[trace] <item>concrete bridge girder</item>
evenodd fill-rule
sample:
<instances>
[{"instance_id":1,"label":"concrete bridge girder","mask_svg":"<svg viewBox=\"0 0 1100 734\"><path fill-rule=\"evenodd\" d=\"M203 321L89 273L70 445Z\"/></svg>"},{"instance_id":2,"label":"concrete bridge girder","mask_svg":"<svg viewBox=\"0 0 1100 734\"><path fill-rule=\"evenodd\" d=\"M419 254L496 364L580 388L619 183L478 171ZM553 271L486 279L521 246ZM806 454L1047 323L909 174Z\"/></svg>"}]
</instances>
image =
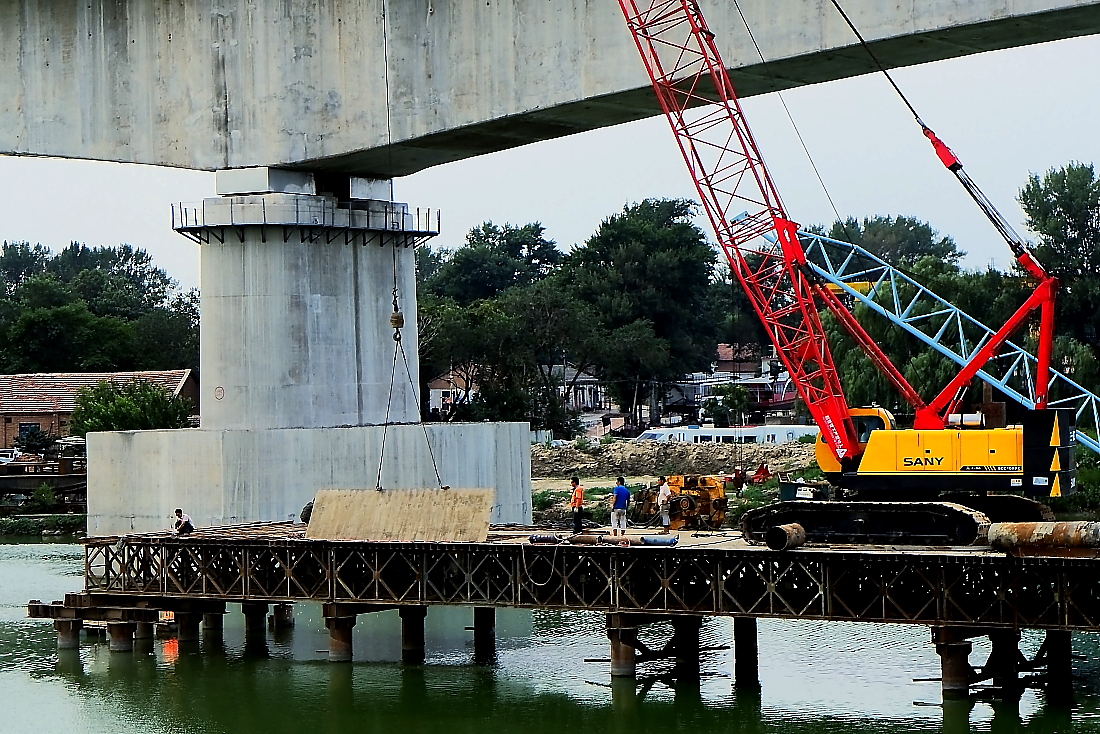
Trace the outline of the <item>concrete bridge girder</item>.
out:
<instances>
[{"instance_id":1,"label":"concrete bridge girder","mask_svg":"<svg viewBox=\"0 0 1100 734\"><path fill-rule=\"evenodd\" d=\"M84 158L206 169L277 165L378 177L403 176L433 165L654 115L659 111L614 0L492 0L344 0L259 3L250 0L160 1L148 0L94 0L74 6L33 0L2 0L0 12L0 153ZM944 0L901 4L872 0L848 0L846 8L888 66L902 66L1002 48L1100 32L1100 0ZM701 0L743 96L871 72L871 64L831 5L817 0L743 0L742 6L770 64L763 69L732 2Z\"/></svg>"}]
</instances>

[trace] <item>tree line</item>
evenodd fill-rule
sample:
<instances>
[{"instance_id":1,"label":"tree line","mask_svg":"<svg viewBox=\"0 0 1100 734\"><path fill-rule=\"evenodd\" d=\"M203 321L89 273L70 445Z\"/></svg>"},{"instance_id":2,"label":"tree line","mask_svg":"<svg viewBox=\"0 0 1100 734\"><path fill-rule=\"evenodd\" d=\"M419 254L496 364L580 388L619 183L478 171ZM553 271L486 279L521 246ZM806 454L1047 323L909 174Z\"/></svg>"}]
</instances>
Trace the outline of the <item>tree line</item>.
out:
<instances>
[{"instance_id":1,"label":"tree line","mask_svg":"<svg viewBox=\"0 0 1100 734\"><path fill-rule=\"evenodd\" d=\"M558 389L572 387L558 365L567 363L602 380L619 406L636 415L642 406L660 401L668 384L711 365L716 343L762 343L767 340L753 310L701 229L694 224L695 203L686 200L652 199L628 206L602 222L594 235L565 254L538 223L517 226L486 223L470 231L463 246L446 252L421 248L417 254L422 379L451 371L479 388L477 394L453 407L453 420L519 420L570 435L579 428ZM1096 329L1100 298L1100 183L1091 164L1076 163L1031 176L1018 195L1040 260L1061 282L1057 308L1056 366L1087 386L1096 386L1100 335ZM987 325L997 329L1026 299L1035 285L1019 268L968 270L960 264L966 254L951 237L938 233L931 224L906 216L878 216L861 219L850 218L810 230L864 247ZM958 372L955 364L859 304L855 315L919 392L929 400ZM830 341L851 404L899 407L899 396L834 322L826 316Z\"/></svg>"},{"instance_id":2,"label":"tree line","mask_svg":"<svg viewBox=\"0 0 1100 734\"><path fill-rule=\"evenodd\" d=\"M652 400L657 388L690 372L709 368L717 341L759 340L759 327L745 317L738 296L701 229L693 223L694 203L676 199L652 199L628 206L604 220L592 236L566 254L559 250L538 222L521 226L485 224L470 231L464 245L452 251L418 250L417 259L421 372L424 379L451 371L478 388L476 395L453 406L452 420L529 420L533 427L571 435L577 431L577 417L567 410L558 388L573 388L577 375L565 376L563 364L599 377L619 404L632 411Z\"/></svg>"},{"instance_id":3,"label":"tree line","mask_svg":"<svg viewBox=\"0 0 1100 734\"><path fill-rule=\"evenodd\" d=\"M156 267L147 251L126 244L112 247L91 247L75 242L55 254L42 245L25 242L4 242L0 247L0 372L9 373L58 372L96 372L198 368L198 335L199 303L197 290L184 291L160 268Z\"/></svg>"},{"instance_id":4,"label":"tree line","mask_svg":"<svg viewBox=\"0 0 1100 734\"><path fill-rule=\"evenodd\" d=\"M667 386L689 373L709 370L718 343L765 343L766 337L752 308L694 218L696 204L683 199L647 199L606 218L586 241L563 253L539 223L499 226L488 222L470 231L463 245L453 250L417 249L421 375L423 381L451 371L479 389L474 396L453 406L452 420L517 420L572 436L580 427L561 394L582 371L600 378L617 404L637 416L645 404L658 409ZM198 291L183 291L144 251L127 245L91 248L75 242L55 255L43 246L13 241L0 246L0 370L7 373L198 368ZM1100 343L1100 183L1091 164L1073 163L1029 178L1018 196L1040 260L1061 282L1057 310L1056 366L1086 386L1096 386ZM1033 284L1020 270L968 270L959 265L966 252L927 223L904 215L842 220L814 230L865 247L991 327L1003 323L1027 297ZM899 329L857 305L856 316L920 393L930 399L958 371L956 366ZM853 404L898 405L898 396L834 323L825 319L843 383Z\"/></svg>"}]
</instances>

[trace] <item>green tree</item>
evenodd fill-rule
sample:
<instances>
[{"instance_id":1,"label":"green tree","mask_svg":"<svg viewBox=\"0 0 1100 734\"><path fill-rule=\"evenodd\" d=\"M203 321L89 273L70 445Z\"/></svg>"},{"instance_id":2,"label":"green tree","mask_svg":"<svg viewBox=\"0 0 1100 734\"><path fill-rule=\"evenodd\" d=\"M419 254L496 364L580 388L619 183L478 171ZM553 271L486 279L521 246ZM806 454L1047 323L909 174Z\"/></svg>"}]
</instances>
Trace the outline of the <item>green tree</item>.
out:
<instances>
[{"instance_id":1,"label":"green tree","mask_svg":"<svg viewBox=\"0 0 1100 734\"><path fill-rule=\"evenodd\" d=\"M0 278L2 278L4 294L11 295L18 286L32 276L42 274L50 257L50 251L40 244L31 245L27 242L5 242L0 247Z\"/></svg>"},{"instance_id":2,"label":"green tree","mask_svg":"<svg viewBox=\"0 0 1100 734\"><path fill-rule=\"evenodd\" d=\"M533 223L518 227L506 224L502 227L487 222L469 231L464 247L443 255L444 260L441 264L433 260L433 255L424 255L420 257L426 290L440 296L449 298L461 305L467 305L475 301L492 298L511 287L528 285L550 275L564 257L553 241L545 238L545 231L541 224Z\"/></svg>"},{"instance_id":3,"label":"green tree","mask_svg":"<svg viewBox=\"0 0 1100 734\"><path fill-rule=\"evenodd\" d=\"M751 397L747 389L740 385L730 383L715 386L712 391L712 396L703 401L703 409L704 415L713 419L716 427L730 427L737 415L748 408L751 401Z\"/></svg>"},{"instance_id":4,"label":"green tree","mask_svg":"<svg viewBox=\"0 0 1100 734\"><path fill-rule=\"evenodd\" d=\"M950 236L941 236L927 223L908 216L873 216L859 220L854 217L836 221L829 230L828 237L858 245L878 256L895 267L906 267L914 264L923 257L932 257L955 265L966 253L960 250Z\"/></svg>"},{"instance_id":5,"label":"green tree","mask_svg":"<svg viewBox=\"0 0 1100 734\"><path fill-rule=\"evenodd\" d=\"M708 368L712 358L717 330L710 302L716 255L703 233L692 221L695 205L687 200L651 199L625 207L622 212L605 220L593 236L572 251L562 265L561 276L575 296L591 305L600 324L612 339L597 368L621 403L636 411L641 398L648 398L652 384L666 383L690 372Z\"/></svg>"},{"instance_id":6,"label":"green tree","mask_svg":"<svg viewBox=\"0 0 1100 734\"><path fill-rule=\"evenodd\" d=\"M56 255L40 245L5 243L0 251L0 275L4 283L0 295L0 369L11 372L64 371L99 371L198 367L198 291L180 293L175 282L162 270L154 266L148 252L128 246L90 248L75 242Z\"/></svg>"},{"instance_id":7,"label":"green tree","mask_svg":"<svg viewBox=\"0 0 1100 734\"><path fill-rule=\"evenodd\" d=\"M13 440L13 445L21 451L34 454L41 454L51 449L59 438L55 435L36 428L26 431L22 431Z\"/></svg>"},{"instance_id":8,"label":"green tree","mask_svg":"<svg viewBox=\"0 0 1100 734\"><path fill-rule=\"evenodd\" d=\"M1100 182L1091 164L1072 162L1066 166L1048 171L1041 177L1033 173L1020 192L1019 201L1027 217L1027 225L1038 237L1037 257L1047 270L1061 281L1056 310L1058 331L1087 345L1095 351L1100 350L1100 332L1096 315L1100 310Z\"/></svg>"},{"instance_id":9,"label":"green tree","mask_svg":"<svg viewBox=\"0 0 1100 734\"><path fill-rule=\"evenodd\" d=\"M1027 226L1040 238L1036 255L1052 275L1065 279L1095 278L1100 271L1100 182L1092 164L1072 162L1065 167L1049 170L1042 177L1031 173L1027 184L1020 190L1019 201L1027 217Z\"/></svg>"},{"instance_id":10,"label":"green tree","mask_svg":"<svg viewBox=\"0 0 1100 734\"><path fill-rule=\"evenodd\" d=\"M84 436L89 432L170 429L187 428L194 409L191 400L175 395L163 387L147 381L135 380L123 383L100 382L95 386L79 390L70 426L73 435Z\"/></svg>"},{"instance_id":11,"label":"green tree","mask_svg":"<svg viewBox=\"0 0 1100 734\"><path fill-rule=\"evenodd\" d=\"M94 316L82 300L53 308L39 308L22 311L7 330L7 343L4 353L3 369L8 372L116 371L133 368L133 360L130 348L132 337L130 324L118 318Z\"/></svg>"}]
</instances>

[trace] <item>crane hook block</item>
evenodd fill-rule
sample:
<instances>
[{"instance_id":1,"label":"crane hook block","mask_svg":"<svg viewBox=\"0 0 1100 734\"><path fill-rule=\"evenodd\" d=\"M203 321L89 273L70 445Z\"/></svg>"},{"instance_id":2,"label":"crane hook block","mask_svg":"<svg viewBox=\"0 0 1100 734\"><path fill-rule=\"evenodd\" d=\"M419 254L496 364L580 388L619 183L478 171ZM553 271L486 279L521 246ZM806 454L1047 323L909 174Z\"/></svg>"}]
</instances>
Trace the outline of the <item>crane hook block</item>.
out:
<instances>
[{"instance_id":1,"label":"crane hook block","mask_svg":"<svg viewBox=\"0 0 1100 734\"><path fill-rule=\"evenodd\" d=\"M390 316L390 326L395 329L399 329L403 328L405 323L403 313L400 311L394 311Z\"/></svg>"}]
</instances>

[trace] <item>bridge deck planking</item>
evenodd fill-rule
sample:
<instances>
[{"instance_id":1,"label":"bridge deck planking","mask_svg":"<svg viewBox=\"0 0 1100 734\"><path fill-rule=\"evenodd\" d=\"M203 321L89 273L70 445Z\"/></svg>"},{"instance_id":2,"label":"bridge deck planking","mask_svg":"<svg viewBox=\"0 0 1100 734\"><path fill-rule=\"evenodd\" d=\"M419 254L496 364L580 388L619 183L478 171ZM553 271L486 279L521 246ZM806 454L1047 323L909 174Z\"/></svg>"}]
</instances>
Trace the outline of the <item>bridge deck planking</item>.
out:
<instances>
[{"instance_id":1,"label":"bridge deck planking","mask_svg":"<svg viewBox=\"0 0 1100 734\"><path fill-rule=\"evenodd\" d=\"M199 602L314 602L369 607L373 605L465 605L670 615L745 616L969 627L1100 630L1100 559L1011 556L985 548L817 547L777 553L745 543L733 534L684 538L678 547L535 545L523 542L524 532L496 531L489 543L311 541L304 539L304 526L284 522L205 529L183 538L167 533L86 539L86 604L102 607L156 606L168 610Z\"/></svg>"}]
</instances>

